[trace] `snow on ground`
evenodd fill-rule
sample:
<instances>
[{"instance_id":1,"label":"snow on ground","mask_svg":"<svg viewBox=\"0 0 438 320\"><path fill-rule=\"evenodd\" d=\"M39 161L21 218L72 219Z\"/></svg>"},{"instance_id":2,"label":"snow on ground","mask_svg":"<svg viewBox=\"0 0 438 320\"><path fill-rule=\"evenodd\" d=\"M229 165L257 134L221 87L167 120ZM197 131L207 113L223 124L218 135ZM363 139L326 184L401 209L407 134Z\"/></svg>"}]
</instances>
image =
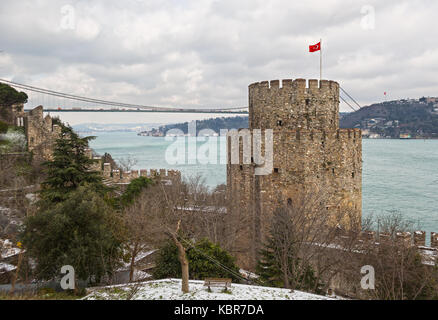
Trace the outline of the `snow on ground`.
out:
<instances>
[{"instance_id":1,"label":"snow on ground","mask_svg":"<svg viewBox=\"0 0 438 320\"><path fill-rule=\"evenodd\" d=\"M10 264L4 263L0 263L0 274L5 272L9 272L15 270L16 270L16 266Z\"/></svg>"},{"instance_id":2,"label":"snow on ground","mask_svg":"<svg viewBox=\"0 0 438 320\"><path fill-rule=\"evenodd\" d=\"M186 294L181 293L181 279L167 279L165 280L152 281L135 284L129 284L105 287L101 288L89 289L90 294L83 299L88 300L124 300L130 298L134 300L331 300L331 298L303 292L299 291L292 293L287 289L264 287L236 284L232 284L231 288L228 293L223 292L223 288L212 288L212 292L208 292L207 288L203 286L204 282L191 280L189 284L190 293Z\"/></svg>"},{"instance_id":3,"label":"snow on ground","mask_svg":"<svg viewBox=\"0 0 438 320\"><path fill-rule=\"evenodd\" d=\"M243 278L250 279L258 279L259 277L258 275L251 272L247 271L243 269L241 269L240 268L239 273L245 277Z\"/></svg>"},{"instance_id":4,"label":"snow on ground","mask_svg":"<svg viewBox=\"0 0 438 320\"><path fill-rule=\"evenodd\" d=\"M22 250L13 246L13 243L8 239L5 240L1 239L0 240L0 259L4 259L12 257L18 255Z\"/></svg>"}]
</instances>

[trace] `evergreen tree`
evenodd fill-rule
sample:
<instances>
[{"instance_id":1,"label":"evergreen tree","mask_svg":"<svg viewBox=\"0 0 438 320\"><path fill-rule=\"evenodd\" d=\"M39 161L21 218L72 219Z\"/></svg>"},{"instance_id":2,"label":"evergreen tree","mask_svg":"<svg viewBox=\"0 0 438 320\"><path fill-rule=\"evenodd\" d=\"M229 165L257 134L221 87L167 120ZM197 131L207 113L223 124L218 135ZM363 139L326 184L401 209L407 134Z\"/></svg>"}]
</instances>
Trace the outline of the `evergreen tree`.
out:
<instances>
[{"instance_id":1,"label":"evergreen tree","mask_svg":"<svg viewBox=\"0 0 438 320\"><path fill-rule=\"evenodd\" d=\"M120 197L120 205L123 206L128 206L132 204L135 200L141 193L143 190L154 184L154 182L152 179L145 177L138 177L140 178L133 179L127 187L126 189Z\"/></svg>"},{"instance_id":2,"label":"evergreen tree","mask_svg":"<svg viewBox=\"0 0 438 320\"><path fill-rule=\"evenodd\" d=\"M202 280L209 277L226 278L231 278L235 282L239 282L239 269L235 263L235 259L218 245L213 243L207 239L199 240L193 247L187 249L186 254L189 261L189 275L191 279ZM154 272L155 279L170 278L181 278L181 265L178 259L178 250L176 246L172 241L168 241L160 250L156 263L157 265ZM219 262L223 267L222 267L206 257L209 257Z\"/></svg>"},{"instance_id":3,"label":"evergreen tree","mask_svg":"<svg viewBox=\"0 0 438 320\"><path fill-rule=\"evenodd\" d=\"M21 103L26 103L28 99L28 98L27 94L23 92L19 92L14 88L6 84L0 83L0 107L3 106L11 106L12 104Z\"/></svg>"},{"instance_id":4,"label":"evergreen tree","mask_svg":"<svg viewBox=\"0 0 438 320\"><path fill-rule=\"evenodd\" d=\"M95 190L93 185L84 185L73 191L68 193L62 202L40 211L36 214L27 218L25 222L25 227L21 237L24 247L29 255L36 260L36 278L43 280L48 280L60 275L61 266L72 265L77 279L98 283L103 276L112 274L122 257L122 238L123 232L120 218L113 209Z\"/></svg>"},{"instance_id":5,"label":"evergreen tree","mask_svg":"<svg viewBox=\"0 0 438 320\"><path fill-rule=\"evenodd\" d=\"M280 208L274 212L268 236L266 242L260 252L261 257L256 268L256 272L260 276L259 280L268 286L282 287L308 291L313 291L318 294L318 280L311 265L303 263L298 254L296 249L297 243L295 228L287 210Z\"/></svg>"},{"instance_id":6,"label":"evergreen tree","mask_svg":"<svg viewBox=\"0 0 438 320\"><path fill-rule=\"evenodd\" d=\"M95 171L90 171L90 167L95 161L87 157L85 151L88 147L88 143L95 137L87 137L81 138L75 133L71 127L63 125L61 127L61 135L56 141L53 153L53 160L44 163L44 167L46 168L47 178L42 184L41 197L43 203L50 204L62 202L68 197L68 194L75 190L80 186L84 184L88 184L93 186L97 192L104 192L106 189L102 182L102 177L100 173Z\"/></svg>"},{"instance_id":7,"label":"evergreen tree","mask_svg":"<svg viewBox=\"0 0 438 320\"><path fill-rule=\"evenodd\" d=\"M274 252L275 248L275 245L271 237L267 239L267 243L260 251L260 256L261 258L258 263L256 268L256 272L260 279L265 285L275 287L283 287L284 285L282 274L280 267L276 260L276 257Z\"/></svg>"}]
</instances>

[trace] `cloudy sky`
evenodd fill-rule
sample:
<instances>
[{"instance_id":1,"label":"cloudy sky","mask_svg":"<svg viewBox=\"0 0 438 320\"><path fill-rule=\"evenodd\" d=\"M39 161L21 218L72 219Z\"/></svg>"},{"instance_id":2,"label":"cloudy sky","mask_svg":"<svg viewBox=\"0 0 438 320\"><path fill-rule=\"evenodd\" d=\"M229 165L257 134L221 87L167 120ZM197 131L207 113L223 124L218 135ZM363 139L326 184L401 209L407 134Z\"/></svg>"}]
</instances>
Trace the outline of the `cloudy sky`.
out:
<instances>
[{"instance_id":1,"label":"cloudy sky","mask_svg":"<svg viewBox=\"0 0 438 320\"><path fill-rule=\"evenodd\" d=\"M438 0L388 0L384 1L336 0L308 0L304 1L260 0L69 0L65 1L45 0L1 0L0 5L0 66L0 77L19 82L59 91L96 98L158 106L211 107L247 106L247 87L252 82L274 79L319 77L319 53L308 53L308 46L323 39L323 78L336 80L363 105L384 100L383 92L387 91L390 99L427 96L438 96L438 48L436 23L438 8ZM344 105L342 111L350 110Z\"/></svg>"}]
</instances>

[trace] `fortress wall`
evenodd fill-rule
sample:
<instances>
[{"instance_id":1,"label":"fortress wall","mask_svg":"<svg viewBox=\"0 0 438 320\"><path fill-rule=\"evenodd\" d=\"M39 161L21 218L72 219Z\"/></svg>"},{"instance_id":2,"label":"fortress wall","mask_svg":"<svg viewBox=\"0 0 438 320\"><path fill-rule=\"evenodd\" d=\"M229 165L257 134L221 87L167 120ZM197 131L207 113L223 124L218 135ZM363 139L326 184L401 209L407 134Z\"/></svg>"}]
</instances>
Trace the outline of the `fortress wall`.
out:
<instances>
[{"instance_id":1,"label":"fortress wall","mask_svg":"<svg viewBox=\"0 0 438 320\"><path fill-rule=\"evenodd\" d=\"M2 108L2 112L0 112L0 121L6 122L8 125L23 126L23 119L25 116L24 108L24 104L20 103L19 104L15 104L8 106L2 106L5 108Z\"/></svg>"},{"instance_id":2,"label":"fortress wall","mask_svg":"<svg viewBox=\"0 0 438 320\"><path fill-rule=\"evenodd\" d=\"M329 199L327 205L334 214L338 210L352 210L356 217L360 218L362 208L361 185L362 168L361 163L361 137L360 130L340 129L330 131L304 130L274 131L274 144L273 171L271 175L254 176L255 163L245 164L243 157L243 138L239 142L239 164L228 164L227 171L227 179L229 198L233 200L232 207L240 211L247 211L252 236L247 238L248 245L241 241L241 245L251 248L250 252L257 252L268 231L273 212L281 203L286 204L289 199L293 200L297 195L303 192L325 193ZM229 161L231 158L232 138L228 137ZM264 153L264 135L262 135L262 156ZM243 260L249 260L248 256ZM254 131L250 130L251 136Z\"/></svg>"},{"instance_id":3,"label":"fortress wall","mask_svg":"<svg viewBox=\"0 0 438 320\"><path fill-rule=\"evenodd\" d=\"M255 229L253 211L253 198L254 191L252 190L254 183L254 167L250 164L244 164L242 160L241 164L235 165L227 164L227 196L229 209L233 207L230 226L233 230L228 230L229 234L235 236L235 246L232 251L232 255L239 257L239 262L242 267L249 265L256 255L255 248L253 244L255 240ZM228 139L228 152L230 155L231 145L231 139ZM243 156L243 149L240 147L240 160Z\"/></svg>"},{"instance_id":4,"label":"fortress wall","mask_svg":"<svg viewBox=\"0 0 438 320\"><path fill-rule=\"evenodd\" d=\"M94 163L88 168L93 171L97 171L101 172L104 178L110 180L114 183L121 183L126 184L131 182L131 181L140 177L146 177L152 179L161 179L166 180L181 181L182 176L180 171L176 170L156 169L149 169L151 170L144 169L138 170L122 171L116 168L112 168L110 163L102 163L104 158L100 157L93 157L93 150L90 148L85 149L85 154L89 159L93 159Z\"/></svg>"},{"instance_id":5,"label":"fortress wall","mask_svg":"<svg viewBox=\"0 0 438 320\"><path fill-rule=\"evenodd\" d=\"M29 151L34 153L35 158L45 160L50 160L52 156L53 148L54 143L61 133L61 128L57 125L53 125L52 118L48 115L44 118L43 111L43 106L39 106L25 114L24 121L26 137Z\"/></svg>"},{"instance_id":6,"label":"fortress wall","mask_svg":"<svg viewBox=\"0 0 438 320\"><path fill-rule=\"evenodd\" d=\"M244 212L249 221L248 229L250 234L236 246L236 251L247 252L237 258L244 266L253 269L257 258L257 253L266 237L272 216L275 209L294 200L300 194L312 193L319 194L324 193L328 199L327 208L333 215L341 210L351 211L357 219L361 219L362 203L362 143L361 131L357 129L339 129L339 84L333 81L324 81L299 79L293 80L288 79L281 81L277 80L260 82L249 86L249 108L250 130L243 129L238 132L243 136L247 131L252 138L256 129L261 129L263 135L266 129L273 129L273 174L258 176L253 175L257 166L252 159L243 159L244 138L240 138L238 149L240 155L239 164L231 164L231 155L236 147L233 143L232 132L228 133L228 158L227 175L228 195L231 200L229 211L232 215L238 215ZM264 153L264 137L262 137L262 156Z\"/></svg>"}]
</instances>

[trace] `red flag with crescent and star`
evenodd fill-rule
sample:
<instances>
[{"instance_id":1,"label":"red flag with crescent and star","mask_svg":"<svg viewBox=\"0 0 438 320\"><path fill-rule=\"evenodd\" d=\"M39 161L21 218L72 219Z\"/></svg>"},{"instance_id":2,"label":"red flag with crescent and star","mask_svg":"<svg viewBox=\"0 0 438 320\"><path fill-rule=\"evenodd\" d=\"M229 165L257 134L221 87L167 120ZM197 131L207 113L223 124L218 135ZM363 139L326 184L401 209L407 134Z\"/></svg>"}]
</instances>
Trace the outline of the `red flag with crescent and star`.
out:
<instances>
[{"instance_id":1,"label":"red flag with crescent and star","mask_svg":"<svg viewBox=\"0 0 438 320\"><path fill-rule=\"evenodd\" d=\"M320 51L321 49L321 42L318 43L314 45L310 45L309 48L309 52L313 52Z\"/></svg>"}]
</instances>

